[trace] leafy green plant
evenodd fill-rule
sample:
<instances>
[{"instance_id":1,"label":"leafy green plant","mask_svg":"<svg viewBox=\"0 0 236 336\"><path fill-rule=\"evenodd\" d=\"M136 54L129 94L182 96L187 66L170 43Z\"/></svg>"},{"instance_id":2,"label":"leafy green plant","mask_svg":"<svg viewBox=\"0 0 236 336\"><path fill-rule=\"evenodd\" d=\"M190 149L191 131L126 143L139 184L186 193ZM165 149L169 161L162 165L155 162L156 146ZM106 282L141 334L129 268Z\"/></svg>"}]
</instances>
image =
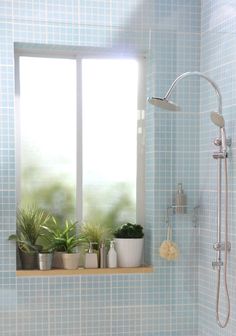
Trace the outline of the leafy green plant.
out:
<instances>
[{"instance_id":1,"label":"leafy green plant","mask_svg":"<svg viewBox=\"0 0 236 336\"><path fill-rule=\"evenodd\" d=\"M49 226L43 226L43 231L42 235L45 241L47 241L49 245L52 250L70 253L73 253L74 248L78 246L81 242L81 238L76 235L76 223L78 222L73 222L66 220L64 225L62 225L55 220L55 218L53 218L53 223Z\"/></svg>"},{"instance_id":2,"label":"leafy green plant","mask_svg":"<svg viewBox=\"0 0 236 336\"><path fill-rule=\"evenodd\" d=\"M47 225L51 218L51 216L47 214L44 210L38 208L34 205L27 207L18 209L17 214L17 219L16 224L17 228L16 233L9 236L8 240L15 240L20 250L25 253L32 254L40 250L40 246L38 241L42 231L42 227Z\"/></svg>"},{"instance_id":3,"label":"leafy green plant","mask_svg":"<svg viewBox=\"0 0 236 336\"><path fill-rule=\"evenodd\" d=\"M114 232L114 236L117 238L142 238L144 235L142 226L138 224L137 224L128 223L124 224L120 227Z\"/></svg>"}]
</instances>

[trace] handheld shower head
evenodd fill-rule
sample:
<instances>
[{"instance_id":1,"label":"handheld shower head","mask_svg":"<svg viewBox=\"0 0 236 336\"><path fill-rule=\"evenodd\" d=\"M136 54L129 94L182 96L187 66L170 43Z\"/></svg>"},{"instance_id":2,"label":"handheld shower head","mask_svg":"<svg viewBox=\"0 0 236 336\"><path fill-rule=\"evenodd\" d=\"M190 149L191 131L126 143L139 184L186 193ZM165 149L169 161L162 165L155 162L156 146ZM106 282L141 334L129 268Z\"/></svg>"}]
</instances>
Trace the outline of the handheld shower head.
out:
<instances>
[{"instance_id":1,"label":"handheld shower head","mask_svg":"<svg viewBox=\"0 0 236 336\"><path fill-rule=\"evenodd\" d=\"M177 106L174 102L170 101L165 98L163 98L149 97L148 100L149 103L155 106L157 106L163 109L171 111L177 111L181 110L179 106Z\"/></svg>"},{"instance_id":2,"label":"handheld shower head","mask_svg":"<svg viewBox=\"0 0 236 336\"><path fill-rule=\"evenodd\" d=\"M211 112L211 121L217 126L221 128L224 127L225 123L224 118L223 116L216 112Z\"/></svg>"},{"instance_id":3,"label":"handheld shower head","mask_svg":"<svg viewBox=\"0 0 236 336\"><path fill-rule=\"evenodd\" d=\"M211 120L216 126L220 127L221 136L222 146L222 150L225 154L227 151L226 136L225 125L225 121L223 116L216 112L211 112Z\"/></svg>"}]
</instances>

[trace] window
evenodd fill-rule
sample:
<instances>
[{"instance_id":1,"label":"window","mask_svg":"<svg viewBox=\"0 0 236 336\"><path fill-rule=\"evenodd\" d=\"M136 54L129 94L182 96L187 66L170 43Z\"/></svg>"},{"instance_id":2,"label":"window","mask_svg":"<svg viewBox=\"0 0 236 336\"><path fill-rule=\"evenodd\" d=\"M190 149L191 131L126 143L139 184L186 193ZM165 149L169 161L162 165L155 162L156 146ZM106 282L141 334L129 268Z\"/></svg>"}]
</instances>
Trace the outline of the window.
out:
<instances>
[{"instance_id":1,"label":"window","mask_svg":"<svg viewBox=\"0 0 236 336\"><path fill-rule=\"evenodd\" d=\"M93 221L111 221L119 223L125 221L142 221L143 211L143 150L143 112L138 112L138 95L140 95L140 63L134 59L119 59L79 57L75 59L19 56L19 70L17 92L19 96L20 105L18 117L19 132L18 186L18 204L24 205L32 202L51 211L56 216L62 218L81 219Z\"/></svg>"}]
</instances>

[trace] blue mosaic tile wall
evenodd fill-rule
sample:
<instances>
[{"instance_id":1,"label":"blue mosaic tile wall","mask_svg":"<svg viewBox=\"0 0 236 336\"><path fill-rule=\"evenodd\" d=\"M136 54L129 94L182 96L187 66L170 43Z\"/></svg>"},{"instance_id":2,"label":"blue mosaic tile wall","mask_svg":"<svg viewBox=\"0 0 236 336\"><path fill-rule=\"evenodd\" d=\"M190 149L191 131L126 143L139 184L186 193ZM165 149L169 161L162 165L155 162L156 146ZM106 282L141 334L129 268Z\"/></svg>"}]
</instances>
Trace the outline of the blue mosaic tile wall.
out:
<instances>
[{"instance_id":1,"label":"blue mosaic tile wall","mask_svg":"<svg viewBox=\"0 0 236 336\"><path fill-rule=\"evenodd\" d=\"M146 213L145 232L146 236L145 249L146 260L155 266L154 274L138 275L120 275L75 277L15 278L15 248L7 240L8 235L15 230L15 143L14 107L14 42L19 45L36 44L76 47L104 47L119 51L145 53L147 57L147 95L163 95L173 80L182 72L198 70L200 65L200 19L201 1L190 0L109 0L0 0L0 219L0 335L7 336L75 335L88 336L110 335L149 336L196 336L198 332L198 296L197 292L198 276L197 251L199 230L193 227L190 215L171 218L174 229L174 238L181 250L181 259L177 262L166 262L158 257L158 247L165 236L165 225L164 220L166 207L172 204L175 190L178 182L182 182L187 195L190 209L198 203L198 170L199 94L199 83L197 79L186 80L175 92L174 97L182 107L184 112L177 115L165 112L147 105L146 124Z\"/></svg>"},{"instance_id":2,"label":"blue mosaic tile wall","mask_svg":"<svg viewBox=\"0 0 236 336\"><path fill-rule=\"evenodd\" d=\"M205 73L217 83L221 91L223 98L223 113L226 123L226 129L228 136L232 137L232 144L228 161L229 183L229 240L231 241L232 247L229 258L228 271L228 280L231 299L231 316L230 321L226 329L219 328L216 322L215 313L216 289L216 273L211 266L211 262L217 257L211 245L216 241L216 200L217 162L212 159L212 152L216 149L212 143L213 139L218 135L218 130L210 121L210 112L217 108L217 103L214 92L208 84L204 82L201 86L200 131L200 197L201 201L200 222L199 269L199 335L204 336L214 335L218 336L226 335L231 336L236 334L236 316L235 309L236 305L235 286L236 275L235 272L235 246L236 242L235 219L235 193L236 189L235 180L235 153L236 116L235 112L236 96L236 7L235 1L228 0L222 1L202 0L201 31L201 71ZM226 312L224 291L222 287L221 303L220 308L222 321L224 321Z\"/></svg>"}]
</instances>

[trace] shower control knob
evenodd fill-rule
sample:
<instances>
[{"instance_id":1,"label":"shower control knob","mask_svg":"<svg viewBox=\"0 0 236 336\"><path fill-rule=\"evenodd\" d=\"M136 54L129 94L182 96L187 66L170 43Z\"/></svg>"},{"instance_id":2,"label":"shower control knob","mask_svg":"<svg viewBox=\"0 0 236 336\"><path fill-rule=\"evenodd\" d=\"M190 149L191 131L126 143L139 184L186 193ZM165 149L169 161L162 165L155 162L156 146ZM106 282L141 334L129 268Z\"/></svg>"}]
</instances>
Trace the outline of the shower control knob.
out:
<instances>
[{"instance_id":1,"label":"shower control knob","mask_svg":"<svg viewBox=\"0 0 236 336\"><path fill-rule=\"evenodd\" d=\"M217 146L221 146L222 144L222 139L220 137L216 137L213 142L213 144ZM232 141L233 140L229 137L227 137L226 140L226 145L229 147L231 147Z\"/></svg>"},{"instance_id":2,"label":"shower control knob","mask_svg":"<svg viewBox=\"0 0 236 336\"><path fill-rule=\"evenodd\" d=\"M218 138L215 138L213 143L215 144L213 145L220 146L222 145L222 141L221 138L217 137Z\"/></svg>"}]
</instances>

